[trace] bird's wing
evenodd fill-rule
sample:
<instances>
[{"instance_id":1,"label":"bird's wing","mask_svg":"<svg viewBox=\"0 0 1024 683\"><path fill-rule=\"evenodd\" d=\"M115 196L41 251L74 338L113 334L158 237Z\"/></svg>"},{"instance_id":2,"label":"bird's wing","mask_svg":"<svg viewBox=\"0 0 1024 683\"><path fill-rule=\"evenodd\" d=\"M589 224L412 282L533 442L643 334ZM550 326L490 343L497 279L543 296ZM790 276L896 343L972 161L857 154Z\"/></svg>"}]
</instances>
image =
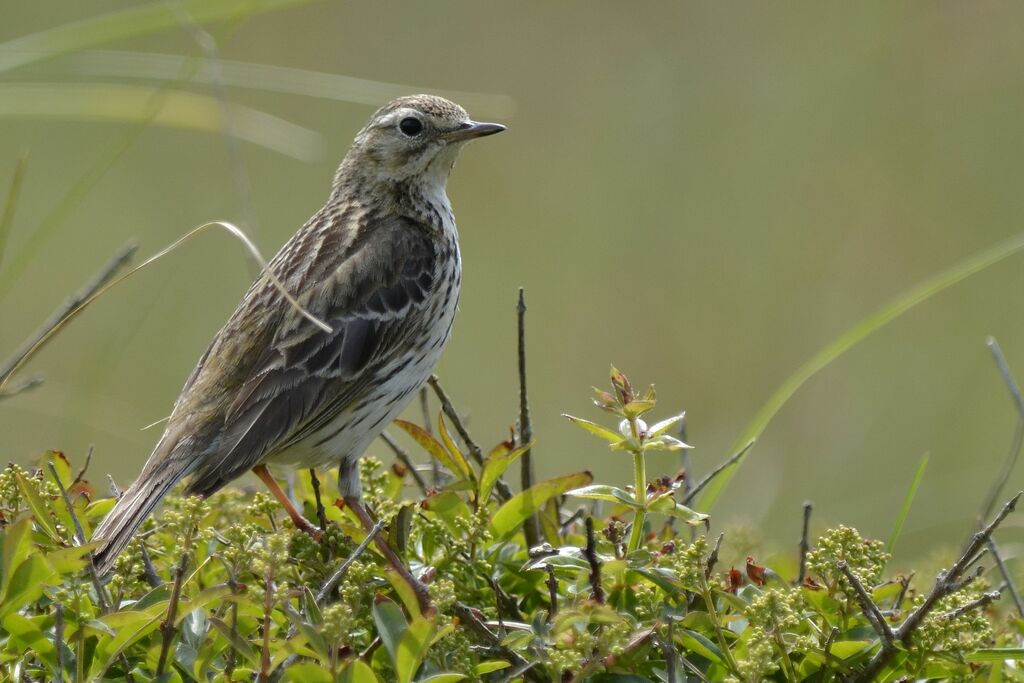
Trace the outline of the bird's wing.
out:
<instances>
[{"instance_id":1,"label":"bird's wing","mask_svg":"<svg viewBox=\"0 0 1024 683\"><path fill-rule=\"evenodd\" d=\"M291 445L328 422L360 394L369 378L366 370L401 346L408 329L402 322L423 305L434 286L437 245L428 228L403 218L396 218L376 227L371 234L354 236L324 278L314 278L297 298L304 308L330 325L333 331L328 334L290 308L281 319L270 345L261 353L226 412L217 450L195 471L188 491L207 494L262 462L267 455Z\"/></svg>"}]
</instances>

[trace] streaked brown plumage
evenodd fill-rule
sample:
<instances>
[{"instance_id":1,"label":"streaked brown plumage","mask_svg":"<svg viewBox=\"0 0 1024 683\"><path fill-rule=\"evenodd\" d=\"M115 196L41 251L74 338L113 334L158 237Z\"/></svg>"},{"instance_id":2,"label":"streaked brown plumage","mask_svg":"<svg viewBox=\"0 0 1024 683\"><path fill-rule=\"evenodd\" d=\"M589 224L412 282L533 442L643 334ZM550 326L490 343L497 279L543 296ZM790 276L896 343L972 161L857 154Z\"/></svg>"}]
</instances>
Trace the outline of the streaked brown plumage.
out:
<instances>
[{"instance_id":1,"label":"streaked brown plumage","mask_svg":"<svg viewBox=\"0 0 1024 683\"><path fill-rule=\"evenodd\" d=\"M448 340L459 296L461 264L454 219L445 190L448 175L464 141L503 130L502 125L474 123L460 106L438 97L419 95L397 99L380 109L358 135L338 170L328 202L284 245L269 266L306 310L332 327L332 334L323 331L291 307L265 274L254 282L230 319L213 340L182 389L164 433L135 483L128 489L93 535L101 543L93 559L105 573L140 525L172 487L186 477L191 477L187 492L206 496L253 468L272 486L265 464L281 463L313 467L340 461L342 496L357 501L360 487L354 466L366 447L398 413L428 377Z\"/></svg>"}]
</instances>

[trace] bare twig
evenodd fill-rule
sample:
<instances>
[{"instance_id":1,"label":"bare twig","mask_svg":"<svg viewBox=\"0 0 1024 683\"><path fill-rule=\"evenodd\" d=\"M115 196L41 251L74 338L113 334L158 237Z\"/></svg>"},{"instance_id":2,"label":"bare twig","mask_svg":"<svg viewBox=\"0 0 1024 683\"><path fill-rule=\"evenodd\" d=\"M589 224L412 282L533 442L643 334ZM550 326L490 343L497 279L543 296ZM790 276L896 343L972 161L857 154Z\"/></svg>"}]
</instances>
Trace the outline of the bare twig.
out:
<instances>
[{"instance_id":1,"label":"bare twig","mask_svg":"<svg viewBox=\"0 0 1024 683\"><path fill-rule=\"evenodd\" d=\"M37 349L37 345L78 308L80 304L88 299L108 282L133 256L137 248L135 244L128 244L120 249L105 265L81 290L72 296L53 312L49 318L44 322L0 368L0 386L5 385L10 376L28 354Z\"/></svg>"},{"instance_id":2,"label":"bare twig","mask_svg":"<svg viewBox=\"0 0 1024 683\"><path fill-rule=\"evenodd\" d=\"M322 503L320 488L320 483L316 473L315 468L310 468L311 485L314 494L316 510L316 514L321 531L326 531L328 522L326 516L326 510Z\"/></svg>"},{"instance_id":3,"label":"bare twig","mask_svg":"<svg viewBox=\"0 0 1024 683\"><path fill-rule=\"evenodd\" d=\"M346 560L342 564L324 583L321 587L316 597L316 604L322 605L330 593L347 572L351 566L365 551L380 533L386 524L386 520L382 519L377 521L367 535Z\"/></svg>"},{"instance_id":4,"label":"bare twig","mask_svg":"<svg viewBox=\"0 0 1024 683\"><path fill-rule=\"evenodd\" d=\"M423 495L427 494L428 487L427 483L423 477L418 471L415 464L407 452L386 431L381 433L380 437L391 449L397 458L410 472L419 489ZM431 458L432 462L437 459Z\"/></svg>"},{"instance_id":5,"label":"bare twig","mask_svg":"<svg viewBox=\"0 0 1024 683\"><path fill-rule=\"evenodd\" d=\"M1024 604L1008 569L993 539L989 538L987 544L989 550L1002 576L1016 608L1020 616L1024 617Z\"/></svg>"},{"instance_id":6,"label":"bare twig","mask_svg":"<svg viewBox=\"0 0 1024 683\"><path fill-rule=\"evenodd\" d=\"M916 573L912 572L905 577L901 577L898 581L901 585L901 589L893 605L893 609L897 610L901 609L901 606L905 598L911 582L915 574Z\"/></svg>"},{"instance_id":7,"label":"bare twig","mask_svg":"<svg viewBox=\"0 0 1024 683\"><path fill-rule=\"evenodd\" d=\"M800 553L799 562L799 571L797 583L802 584L806 576L806 567L807 555L809 551L809 538L810 520L813 509L813 504L809 501L805 501L803 505L803 520L801 538L799 548Z\"/></svg>"},{"instance_id":8,"label":"bare twig","mask_svg":"<svg viewBox=\"0 0 1024 683\"><path fill-rule=\"evenodd\" d=\"M894 631L895 641L904 644L908 643L916 629L941 599L953 593L968 583L973 577L963 578L966 571L977 559L994 532L1008 515L1013 512L1024 491L1018 493L1006 503L997 515L982 529L974 534L964 551L949 570L939 573L933 588L920 605L910 613L901 625ZM898 650L895 643L888 643L883 640L882 645L865 667L851 679L854 683L873 681L877 675L891 660Z\"/></svg>"},{"instance_id":9,"label":"bare twig","mask_svg":"<svg viewBox=\"0 0 1024 683\"><path fill-rule=\"evenodd\" d=\"M1018 460L1024 440L1024 398L1005 357L998 343L994 337L989 337L986 343L995 361L1000 374L1009 392L1018 416L1010 446L1002 467L994 483L978 516L979 528L991 514Z\"/></svg>"},{"instance_id":10,"label":"bare twig","mask_svg":"<svg viewBox=\"0 0 1024 683\"><path fill-rule=\"evenodd\" d=\"M85 534L77 515L70 497L60 478L52 461L48 461L48 466L62 496L75 530L75 539L80 546L85 544ZM88 555L88 567L92 583L101 609L104 614L108 613L111 608L109 600L93 561L91 551Z\"/></svg>"},{"instance_id":11,"label":"bare twig","mask_svg":"<svg viewBox=\"0 0 1024 683\"><path fill-rule=\"evenodd\" d=\"M89 445L86 452L83 466L81 468L76 475L71 483L71 488L73 488L84 480L85 475L91 463L94 452L94 445Z\"/></svg>"},{"instance_id":12,"label":"bare twig","mask_svg":"<svg viewBox=\"0 0 1024 683\"><path fill-rule=\"evenodd\" d=\"M442 405L442 410L453 423L460 437L469 451L471 456L478 464L482 464L484 459L482 450L471 437L466 429L462 420L452 404L448 396L440 384L436 375L432 375L428 383L435 393ZM507 483L500 476L495 484L495 489L502 500L507 502L512 496L512 492Z\"/></svg>"},{"instance_id":13,"label":"bare twig","mask_svg":"<svg viewBox=\"0 0 1024 683\"><path fill-rule=\"evenodd\" d=\"M524 290L521 286L518 291L517 313L519 396L520 409L518 434L520 448L531 443L533 438L529 407L527 386L525 316L527 309ZM523 524L524 535L528 546L533 547L539 544L542 539L539 516L535 513L526 518ZM534 482L533 466L531 449L527 448L520 457L521 475L521 487L523 492L533 486Z\"/></svg>"},{"instance_id":14,"label":"bare twig","mask_svg":"<svg viewBox=\"0 0 1024 683\"><path fill-rule=\"evenodd\" d=\"M152 562L144 542L139 543L144 570L144 576L148 584L151 588L155 588L163 583L160 579Z\"/></svg>"},{"instance_id":15,"label":"bare twig","mask_svg":"<svg viewBox=\"0 0 1024 683\"><path fill-rule=\"evenodd\" d=\"M705 570L705 577L710 578L717 563L722 542L724 538L724 533L720 533L716 540L715 544L707 559Z\"/></svg>"},{"instance_id":16,"label":"bare twig","mask_svg":"<svg viewBox=\"0 0 1024 683\"><path fill-rule=\"evenodd\" d=\"M522 656L502 645L501 640L496 634L489 629L474 609L460 602L456 602L452 607L452 613L459 619L460 625L463 625L481 641L487 646L496 650L529 679L538 682L548 680L531 671L533 664L528 662Z\"/></svg>"},{"instance_id":17,"label":"bare twig","mask_svg":"<svg viewBox=\"0 0 1024 683\"><path fill-rule=\"evenodd\" d=\"M853 588L856 599L863 612L883 642L883 647L892 647L895 635L863 585L845 561L839 561L836 566Z\"/></svg>"},{"instance_id":18,"label":"bare twig","mask_svg":"<svg viewBox=\"0 0 1024 683\"><path fill-rule=\"evenodd\" d=\"M705 487L715 478L732 465L739 461L754 444L756 439L751 439L736 453L720 464L697 483L689 493L683 498L683 504L687 506L701 491Z\"/></svg>"},{"instance_id":19,"label":"bare twig","mask_svg":"<svg viewBox=\"0 0 1024 683\"><path fill-rule=\"evenodd\" d=\"M983 594L978 598L974 600L941 615L942 619L951 620L963 615L973 610L982 608L1001 597L1000 591L992 591Z\"/></svg>"},{"instance_id":20,"label":"bare twig","mask_svg":"<svg viewBox=\"0 0 1024 683\"><path fill-rule=\"evenodd\" d=\"M442 388L436 375L433 375L429 378L428 383L435 393L442 405L442 410L452 422L455 427L457 432L469 451L471 456L478 464L482 464L484 459L482 450L469 434L462 419L457 412L443 388Z\"/></svg>"},{"instance_id":21,"label":"bare twig","mask_svg":"<svg viewBox=\"0 0 1024 683\"><path fill-rule=\"evenodd\" d=\"M180 597L181 587L188 562L189 554L187 550L182 554L178 567L175 572L174 581L165 619L159 627L162 634L162 643L157 668L155 672L156 677L162 676L165 670L167 659L176 630L175 625L178 604Z\"/></svg>"},{"instance_id":22,"label":"bare twig","mask_svg":"<svg viewBox=\"0 0 1024 683\"><path fill-rule=\"evenodd\" d=\"M592 591L591 595L592 599L601 604L605 603L605 598L601 582L601 565L596 550L596 544L592 517L586 517L586 533L587 543L584 551L584 555L588 562L590 567L589 581L591 586Z\"/></svg>"},{"instance_id":23,"label":"bare twig","mask_svg":"<svg viewBox=\"0 0 1024 683\"><path fill-rule=\"evenodd\" d=\"M547 574L546 582L549 592L549 597L550 607L548 617L548 622L558 613L558 583L555 575L554 568L550 563L545 566Z\"/></svg>"}]
</instances>

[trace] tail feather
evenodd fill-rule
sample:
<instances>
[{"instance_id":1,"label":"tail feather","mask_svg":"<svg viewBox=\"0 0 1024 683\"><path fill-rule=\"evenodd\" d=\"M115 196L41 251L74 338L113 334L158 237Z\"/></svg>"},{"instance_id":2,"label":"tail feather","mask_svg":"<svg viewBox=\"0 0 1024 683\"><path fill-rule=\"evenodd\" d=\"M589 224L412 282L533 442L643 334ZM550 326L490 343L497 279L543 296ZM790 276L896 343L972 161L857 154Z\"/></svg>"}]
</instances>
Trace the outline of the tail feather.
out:
<instances>
[{"instance_id":1,"label":"tail feather","mask_svg":"<svg viewBox=\"0 0 1024 683\"><path fill-rule=\"evenodd\" d=\"M101 575L108 573L117 557L129 543L138 529L168 492L193 469L180 459L161 454L159 445L140 476L124 493L93 534L92 540L102 542L93 555L94 564Z\"/></svg>"}]
</instances>

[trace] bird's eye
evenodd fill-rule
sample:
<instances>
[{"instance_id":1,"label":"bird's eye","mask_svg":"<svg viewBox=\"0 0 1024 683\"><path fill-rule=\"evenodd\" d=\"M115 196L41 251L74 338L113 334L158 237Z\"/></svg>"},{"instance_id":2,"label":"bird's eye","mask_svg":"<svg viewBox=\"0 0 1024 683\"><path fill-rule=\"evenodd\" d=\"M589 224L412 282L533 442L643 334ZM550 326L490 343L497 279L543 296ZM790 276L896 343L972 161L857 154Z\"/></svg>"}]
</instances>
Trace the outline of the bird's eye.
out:
<instances>
[{"instance_id":1,"label":"bird's eye","mask_svg":"<svg viewBox=\"0 0 1024 683\"><path fill-rule=\"evenodd\" d=\"M399 124L399 128L402 133L412 138L422 132L423 128L423 124L419 119L412 117L408 117L401 120Z\"/></svg>"}]
</instances>

